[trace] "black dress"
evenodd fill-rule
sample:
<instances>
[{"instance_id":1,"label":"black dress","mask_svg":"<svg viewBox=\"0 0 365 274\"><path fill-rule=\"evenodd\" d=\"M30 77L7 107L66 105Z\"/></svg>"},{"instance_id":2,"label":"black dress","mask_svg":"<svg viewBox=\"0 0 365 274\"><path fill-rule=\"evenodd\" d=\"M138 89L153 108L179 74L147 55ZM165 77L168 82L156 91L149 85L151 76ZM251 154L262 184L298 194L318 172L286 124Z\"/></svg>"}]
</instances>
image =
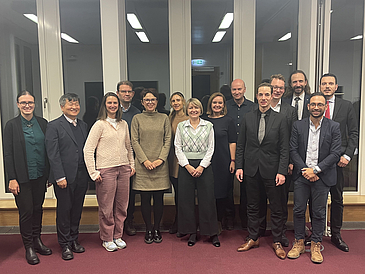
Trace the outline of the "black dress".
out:
<instances>
[{"instance_id":1,"label":"black dress","mask_svg":"<svg viewBox=\"0 0 365 274\"><path fill-rule=\"evenodd\" d=\"M229 170L230 165L231 161L231 157L229 147L229 143L236 143L237 137L236 128L233 119L229 116L225 115L225 116L218 118L211 118L207 117L205 118L213 124L214 132L215 144L214 153L212 159L212 167L213 171L214 181L215 198L220 199L228 197L230 189L233 190L233 174Z\"/></svg>"}]
</instances>

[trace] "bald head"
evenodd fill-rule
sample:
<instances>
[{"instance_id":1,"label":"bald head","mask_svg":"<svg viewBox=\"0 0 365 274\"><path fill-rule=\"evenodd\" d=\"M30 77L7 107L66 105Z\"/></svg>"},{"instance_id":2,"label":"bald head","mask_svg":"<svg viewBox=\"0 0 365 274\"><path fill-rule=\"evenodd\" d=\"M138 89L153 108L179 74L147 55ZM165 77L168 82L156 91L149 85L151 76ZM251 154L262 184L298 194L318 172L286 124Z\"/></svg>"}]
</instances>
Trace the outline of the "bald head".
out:
<instances>
[{"instance_id":1,"label":"bald head","mask_svg":"<svg viewBox=\"0 0 365 274\"><path fill-rule=\"evenodd\" d=\"M231 88L231 93L234 100L238 105L241 105L243 103L244 99L244 94L246 91L246 89L244 81L240 79L234 79L236 80L232 81Z\"/></svg>"}]
</instances>

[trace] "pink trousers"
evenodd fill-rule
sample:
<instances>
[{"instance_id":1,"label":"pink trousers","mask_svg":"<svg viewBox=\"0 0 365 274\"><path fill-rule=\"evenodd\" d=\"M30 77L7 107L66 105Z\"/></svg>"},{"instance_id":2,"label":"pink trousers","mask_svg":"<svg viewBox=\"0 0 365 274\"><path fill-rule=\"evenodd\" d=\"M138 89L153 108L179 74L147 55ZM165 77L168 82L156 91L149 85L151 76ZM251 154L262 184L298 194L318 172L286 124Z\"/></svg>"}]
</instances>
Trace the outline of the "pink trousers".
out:
<instances>
[{"instance_id":1,"label":"pink trousers","mask_svg":"<svg viewBox=\"0 0 365 274\"><path fill-rule=\"evenodd\" d=\"M102 182L98 183L96 181L96 194L99 207L99 219L100 237L102 241L113 241L113 239L121 238L123 234L124 222L127 215L127 210L129 198L129 191L130 175L131 169L129 165L122 165L122 166L100 169L100 174L102 178Z\"/></svg>"}]
</instances>

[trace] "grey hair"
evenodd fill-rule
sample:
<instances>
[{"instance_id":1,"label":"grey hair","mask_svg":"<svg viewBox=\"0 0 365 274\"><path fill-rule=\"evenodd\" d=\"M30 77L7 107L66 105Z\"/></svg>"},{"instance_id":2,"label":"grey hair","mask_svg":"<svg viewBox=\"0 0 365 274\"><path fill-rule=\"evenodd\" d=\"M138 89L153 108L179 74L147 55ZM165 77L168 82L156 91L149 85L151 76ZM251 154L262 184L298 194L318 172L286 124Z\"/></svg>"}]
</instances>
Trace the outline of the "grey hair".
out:
<instances>
[{"instance_id":1,"label":"grey hair","mask_svg":"<svg viewBox=\"0 0 365 274\"><path fill-rule=\"evenodd\" d=\"M63 95L62 95L59 100L59 103L62 107L65 106L66 102L66 99L71 102L76 101L78 101L80 104L80 100L77 94L73 93L67 93Z\"/></svg>"}]
</instances>

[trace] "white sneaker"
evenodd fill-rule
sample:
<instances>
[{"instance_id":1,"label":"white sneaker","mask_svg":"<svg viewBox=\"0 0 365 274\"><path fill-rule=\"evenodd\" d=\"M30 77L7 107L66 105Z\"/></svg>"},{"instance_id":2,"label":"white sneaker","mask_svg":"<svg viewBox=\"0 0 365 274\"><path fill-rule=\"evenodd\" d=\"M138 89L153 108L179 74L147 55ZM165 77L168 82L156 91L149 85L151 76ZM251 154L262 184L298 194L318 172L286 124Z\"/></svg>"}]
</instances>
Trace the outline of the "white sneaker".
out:
<instances>
[{"instance_id":1,"label":"white sneaker","mask_svg":"<svg viewBox=\"0 0 365 274\"><path fill-rule=\"evenodd\" d=\"M120 238L116 239L114 239L114 243L116 244L117 248L122 249L126 247L126 245L125 241L124 241Z\"/></svg>"},{"instance_id":2,"label":"white sneaker","mask_svg":"<svg viewBox=\"0 0 365 274\"><path fill-rule=\"evenodd\" d=\"M118 250L118 247L117 246L113 241L109 242L103 241L103 242L102 246L105 247L106 250L110 252L112 252Z\"/></svg>"}]
</instances>

